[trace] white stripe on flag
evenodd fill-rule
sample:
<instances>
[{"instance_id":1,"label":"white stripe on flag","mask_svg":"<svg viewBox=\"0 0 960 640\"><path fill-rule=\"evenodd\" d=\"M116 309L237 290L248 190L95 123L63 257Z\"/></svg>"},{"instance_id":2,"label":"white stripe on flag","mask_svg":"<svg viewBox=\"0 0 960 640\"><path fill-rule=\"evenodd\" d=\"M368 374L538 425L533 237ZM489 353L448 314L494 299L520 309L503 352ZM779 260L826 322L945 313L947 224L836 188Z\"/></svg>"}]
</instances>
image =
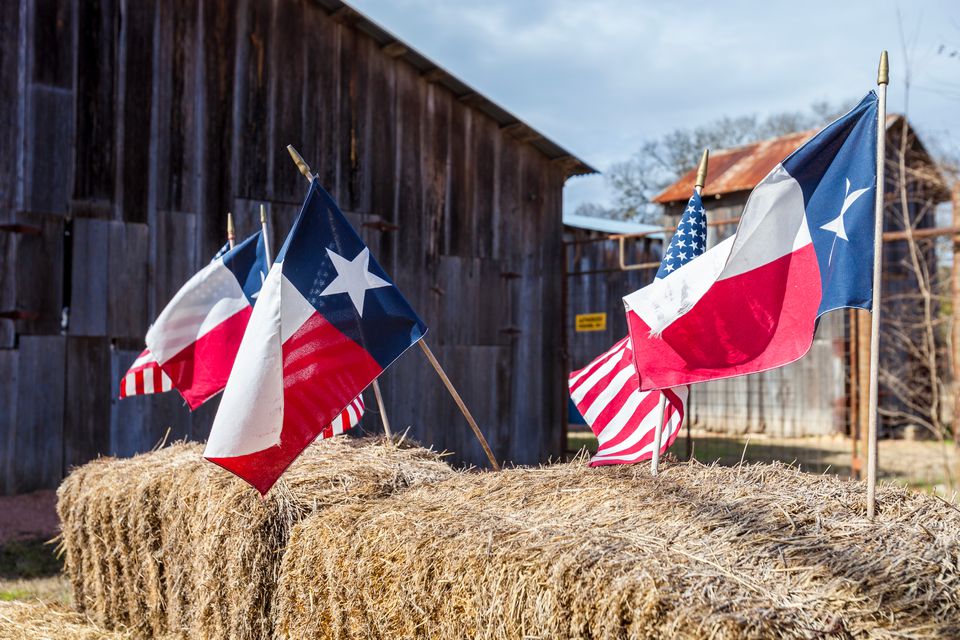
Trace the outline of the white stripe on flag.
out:
<instances>
[{"instance_id":1,"label":"white stripe on flag","mask_svg":"<svg viewBox=\"0 0 960 640\"><path fill-rule=\"evenodd\" d=\"M569 385L571 389L578 385L578 383L590 370L593 365L607 360L622 352L626 345L628 338L624 338L610 348L610 349L581 370L572 374L569 380Z\"/></svg>"},{"instance_id":2,"label":"white stripe on flag","mask_svg":"<svg viewBox=\"0 0 960 640\"><path fill-rule=\"evenodd\" d=\"M148 363L154 362L155 360L154 356L150 352L149 350L144 350L131 365L130 369L138 368Z\"/></svg>"},{"instance_id":3,"label":"white stripe on flag","mask_svg":"<svg viewBox=\"0 0 960 640\"><path fill-rule=\"evenodd\" d=\"M639 406L645 394L643 394L638 391L631 394L624 404L617 412L615 416L606 424L601 432L597 435L598 441L601 445L614 437L624 428Z\"/></svg>"},{"instance_id":4,"label":"white stripe on flag","mask_svg":"<svg viewBox=\"0 0 960 640\"><path fill-rule=\"evenodd\" d=\"M599 415L607 406L623 389L633 376L633 370L629 367L625 367L617 373L611 381L597 396L584 415L588 423L593 423Z\"/></svg>"},{"instance_id":5,"label":"white stripe on flag","mask_svg":"<svg viewBox=\"0 0 960 640\"><path fill-rule=\"evenodd\" d=\"M572 394L573 399L575 403L579 403L596 383L601 380L617 366L620 360L619 354L623 352L623 347L615 353L615 357L611 357L593 372Z\"/></svg>"},{"instance_id":6,"label":"white stripe on flag","mask_svg":"<svg viewBox=\"0 0 960 640\"><path fill-rule=\"evenodd\" d=\"M136 395L136 382L135 378L136 374L132 372L126 374L125 379L125 396L131 396Z\"/></svg>"},{"instance_id":7,"label":"white stripe on flag","mask_svg":"<svg viewBox=\"0 0 960 640\"><path fill-rule=\"evenodd\" d=\"M143 370L144 390L144 394L151 394L155 392L154 385L154 367L148 367Z\"/></svg>"},{"instance_id":8,"label":"white stripe on flag","mask_svg":"<svg viewBox=\"0 0 960 640\"><path fill-rule=\"evenodd\" d=\"M166 306L148 331L146 338L147 346L158 362L166 362L211 330L239 312L249 307L249 303L236 277L220 260L206 266L189 280Z\"/></svg>"}]
</instances>

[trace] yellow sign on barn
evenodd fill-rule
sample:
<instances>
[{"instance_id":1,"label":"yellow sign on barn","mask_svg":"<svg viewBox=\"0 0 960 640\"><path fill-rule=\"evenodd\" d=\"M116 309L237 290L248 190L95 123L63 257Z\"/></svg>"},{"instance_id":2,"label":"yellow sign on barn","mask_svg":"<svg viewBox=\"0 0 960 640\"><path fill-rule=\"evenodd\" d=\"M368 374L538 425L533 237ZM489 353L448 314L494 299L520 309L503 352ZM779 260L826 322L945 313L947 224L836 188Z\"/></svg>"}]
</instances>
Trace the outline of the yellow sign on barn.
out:
<instances>
[{"instance_id":1,"label":"yellow sign on barn","mask_svg":"<svg viewBox=\"0 0 960 640\"><path fill-rule=\"evenodd\" d=\"M607 315L605 312L602 313L577 314L575 317L575 331L580 332L605 331L607 327Z\"/></svg>"}]
</instances>

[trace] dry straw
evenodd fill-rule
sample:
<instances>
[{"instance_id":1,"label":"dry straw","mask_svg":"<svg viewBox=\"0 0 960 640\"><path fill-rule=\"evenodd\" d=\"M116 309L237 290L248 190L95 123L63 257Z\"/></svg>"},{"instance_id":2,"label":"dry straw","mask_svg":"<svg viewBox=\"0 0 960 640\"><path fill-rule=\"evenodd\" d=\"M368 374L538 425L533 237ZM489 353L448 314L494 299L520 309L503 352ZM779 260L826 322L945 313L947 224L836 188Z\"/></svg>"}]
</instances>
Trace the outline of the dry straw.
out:
<instances>
[{"instance_id":1,"label":"dry straw","mask_svg":"<svg viewBox=\"0 0 960 640\"><path fill-rule=\"evenodd\" d=\"M137 637L128 632L113 632L100 627L84 616L55 605L38 602L0 602L0 638L8 640L133 640Z\"/></svg>"},{"instance_id":2,"label":"dry straw","mask_svg":"<svg viewBox=\"0 0 960 640\"><path fill-rule=\"evenodd\" d=\"M127 460L101 459L77 469L65 480L58 493L66 574L71 578L76 607L103 627L132 629L141 635L243 639L271 637L270 609L282 554L293 525L307 515L319 513L333 506L358 504L412 485L442 478L453 473L434 453L421 448L396 448L376 439L335 438L312 445L263 500L248 485L218 467L201 459L201 446L181 443Z\"/></svg>"},{"instance_id":3,"label":"dry straw","mask_svg":"<svg viewBox=\"0 0 960 640\"><path fill-rule=\"evenodd\" d=\"M882 488L876 523L866 521L863 484L807 474L780 464L725 468L688 464L671 466L654 479L645 466L590 469L580 462L538 469L514 469L502 473L466 474L371 504L341 507L297 524L283 562L274 608L277 636L285 638L717 638L960 638L960 511L936 498L893 487Z\"/></svg>"}]
</instances>

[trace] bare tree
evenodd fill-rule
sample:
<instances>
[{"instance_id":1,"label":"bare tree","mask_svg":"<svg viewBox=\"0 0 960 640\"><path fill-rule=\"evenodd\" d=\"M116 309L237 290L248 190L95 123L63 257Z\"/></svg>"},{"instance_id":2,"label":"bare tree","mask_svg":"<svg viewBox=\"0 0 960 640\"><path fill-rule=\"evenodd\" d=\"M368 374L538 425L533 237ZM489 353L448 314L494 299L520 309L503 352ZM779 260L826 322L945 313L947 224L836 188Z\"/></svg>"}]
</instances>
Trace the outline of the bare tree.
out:
<instances>
[{"instance_id":1,"label":"bare tree","mask_svg":"<svg viewBox=\"0 0 960 640\"><path fill-rule=\"evenodd\" d=\"M938 259L937 238L918 235L917 228L935 225L935 209L945 194L956 188L957 166L943 156L936 167L921 154L904 115L897 130L889 132L888 139L894 143L887 160L888 191L884 209L888 223L903 230L905 239L886 248L887 259L893 258L886 275L892 289L884 298L880 378L891 397L881 404L880 412L891 426L907 424L922 426L939 442L945 479L950 489L954 487L960 468L953 468L960 452L960 423L957 419L957 406L952 406L953 420L945 412L946 399L950 398L950 379L960 368L954 344L958 331L953 305L954 275ZM898 14L903 60L904 114L908 113L912 76L910 62L914 42L904 35L902 18Z\"/></svg>"},{"instance_id":2,"label":"bare tree","mask_svg":"<svg viewBox=\"0 0 960 640\"><path fill-rule=\"evenodd\" d=\"M825 102L817 102L806 112L784 112L761 118L756 115L720 118L699 127L675 129L658 138L646 141L630 159L612 164L606 174L608 184L614 195L614 208L604 208L592 203L587 203L578 208L577 213L646 222L658 220L660 213L659 208L651 204L651 199L664 188L696 165L704 148L718 149L735 147L757 141L824 125L849 109L853 103L835 105Z\"/></svg>"},{"instance_id":3,"label":"bare tree","mask_svg":"<svg viewBox=\"0 0 960 640\"><path fill-rule=\"evenodd\" d=\"M889 243L885 248L887 260L882 326L880 379L888 395L881 403L880 411L888 426L916 425L924 428L942 444L944 474L952 488L956 472L951 466L952 457L945 447L959 435L944 411L944 400L954 365L954 353L951 340L954 319L951 307L951 275L938 259L936 238L917 234L919 228L933 225L936 207L947 185L943 173L919 158L914 138L903 118L897 132L891 132L893 152L888 159L889 184L885 207L888 225L903 230L906 239Z\"/></svg>"}]
</instances>

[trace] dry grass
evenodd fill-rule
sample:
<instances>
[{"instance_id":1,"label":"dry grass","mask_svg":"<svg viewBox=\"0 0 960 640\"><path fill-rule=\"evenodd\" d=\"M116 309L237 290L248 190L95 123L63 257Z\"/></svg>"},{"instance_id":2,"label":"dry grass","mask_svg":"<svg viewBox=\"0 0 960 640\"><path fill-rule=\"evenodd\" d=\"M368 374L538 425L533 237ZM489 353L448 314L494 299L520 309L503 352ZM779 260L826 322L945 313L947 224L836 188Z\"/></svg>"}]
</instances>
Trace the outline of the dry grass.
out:
<instances>
[{"instance_id":1,"label":"dry grass","mask_svg":"<svg viewBox=\"0 0 960 640\"><path fill-rule=\"evenodd\" d=\"M338 505L352 504L387 495L406 486L442 478L453 473L434 453L420 448L396 448L376 439L336 438L312 445L262 501L255 490L219 467L202 460L200 445L178 444L127 460L101 459L73 471L60 488L58 510L62 523L65 570L73 585L75 606L99 624L112 628L128 628L141 635L244 639L272 636L270 609L280 562L292 526L302 518Z\"/></svg>"},{"instance_id":2,"label":"dry grass","mask_svg":"<svg viewBox=\"0 0 960 640\"><path fill-rule=\"evenodd\" d=\"M61 605L48 604L41 602L0 602L0 638L7 640L133 640L138 637L129 632L113 632L98 626L83 615L70 611Z\"/></svg>"},{"instance_id":3,"label":"dry grass","mask_svg":"<svg viewBox=\"0 0 960 640\"><path fill-rule=\"evenodd\" d=\"M647 466L588 469L582 461L538 469L516 469L498 473L466 474L371 504L340 507L296 525L282 567L274 608L277 636L287 638L868 638L960 638L960 511L939 499L894 487L882 487L877 522L866 521L863 484L802 473L780 464L735 468L707 467L695 463L669 466L658 478L650 478Z\"/></svg>"}]
</instances>

